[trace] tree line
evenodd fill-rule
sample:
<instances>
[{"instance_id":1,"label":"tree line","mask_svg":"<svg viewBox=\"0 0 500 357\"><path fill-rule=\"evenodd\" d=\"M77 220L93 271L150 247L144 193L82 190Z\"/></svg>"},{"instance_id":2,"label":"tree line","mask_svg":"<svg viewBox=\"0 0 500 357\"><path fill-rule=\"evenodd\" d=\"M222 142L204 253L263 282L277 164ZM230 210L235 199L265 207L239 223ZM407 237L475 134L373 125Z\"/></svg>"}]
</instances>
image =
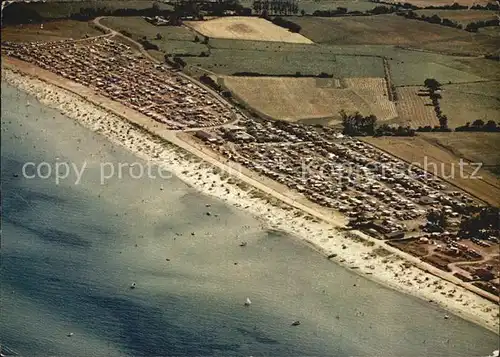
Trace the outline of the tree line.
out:
<instances>
[{"instance_id":1,"label":"tree line","mask_svg":"<svg viewBox=\"0 0 500 357\"><path fill-rule=\"evenodd\" d=\"M499 208L491 206L483 207L471 206L467 206L460 209L459 212L463 213L459 227L458 235L463 238L479 239L483 239L487 240L491 237L498 237L499 231ZM448 215L444 209L440 210L428 210L426 218L430 225L437 227L442 231L446 230L449 226Z\"/></svg>"},{"instance_id":2,"label":"tree line","mask_svg":"<svg viewBox=\"0 0 500 357\"><path fill-rule=\"evenodd\" d=\"M80 21L88 21L101 16L111 16L124 17L133 16L152 17L157 16L178 18L182 16L199 16L200 10L204 10L215 16L223 16L226 10L233 10L237 15L250 16L253 9L243 7L237 0L222 0L224 1L209 2L198 4L192 1L183 1L175 4L174 11L167 9L161 9L159 3L153 3L150 7L146 7L141 9L133 8L127 8L111 9L104 6L97 6L97 4L106 4L103 2L81 1L81 8L73 9L68 9L68 14L64 16L59 16L56 18L42 15L50 12L49 10L58 6L64 6L57 2L37 3L25 3L17 2L10 5L3 9L3 24L16 24L39 23L57 19L62 19L67 18Z\"/></svg>"},{"instance_id":3,"label":"tree line","mask_svg":"<svg viewBox=\"0 0 500 357\"><path fill-rule=\"evenodd\" d=\"M342 109L339 114L340 114L342 121L343 130L343 134L353 136L373 136L375 133L375 126L377 119L375 115L364 116L360 113L356 112L353 114L348 114Z\"/></svg>"},{"instance_id":4,"label":"tree line","mask_svg":"<svg viewBox=\"0 0 500 357\"><path fill-rule=\"evenodd\" d=\"M496 122L492 120L488 120L487 123L480 119L478 119L471 123L469 122L468 121L465 125L455 128L455 131L460 132L500 132L500 123L496 123Z\"/></svg>"},{"instance_id":5,"label":"tree line","mask_svg":"<svg viewBox=\"0 0 500 357\"><path fill-rule=\"evenodd\" d=\"M434 24L437 24L449 27L451 27L459 29L463 29L463 28L462 24L460 24L451 20L445 18L441 19L438 15L435 14L431 16L427 16L423 14L420 16L416 13L415 12L410 10L411 11L409 11L405 13L398 13L398 15L403 16L408 19L417 20L426 22Z\"/></svg>"},{"instance_id":6,"label":"tree line","mask_svg":"<svg viewBox=\"0 0 500 357\"><path fill-rule=\"evenodd\" d=\"M466 31L472 32L476 32L480 29L478 28L493 26L499 26L500 24L500 23L499 19L493 19L489 20L485 20L474 22L469 23L465 28Z\"/></svg>"},{"instance_id":7,"label":"tree line","mask_svg":"<svg viewBox=\"0 0 500 357\"><path fill-rule=\"evenodd\" d=\"M403 13L401 12L397 13L398 15L403 16L408 19L423 21L430 23L459 29L463 29L469 32L477 32L479 28L491 26L498 26L500 23L499 19L482 20L474 22L468 23L464 29L463 25L449 19L445 18L441 18L435 14L431 16L427 16L423 14L419 16L418 14L411 10Z\"/></svg>"},{"instance_id":8,"label":"tree line","mask_svg":"<svg viewBox=\"0 0 500 357\"><path fill-rule=\"evenodd\" d=\"M499 208L495 207L483 207L468 217L462 218L460 225L459 234L463 237L469 238L486 239L492 236L497 238L499 235Z\"/></svg>"},{"instance_id":9,"label":"tree line","mask_svg":"<svg viewBox=\"0 0 500 357\"><path fill-rule=\"evenodd\" d=\"M272 23L276 25L287 29L292 32L297 33L299 33L301 29L301 26L291 21L278 16L279 17L274 17L271 21Z\"/></svg>"},{"instance_id":10,"label":"tree line","mask_svg":"<svg viewBox=\"0 0 500 357\"><path fill-rule=\"evenodd\" d=\"M431 9L454 10L483 10L498 11L500 10L500 6L498 3L490 2L484 5L476 4L470 7L466 5L461 5L457 3L453 3L452 5L433 5L422 7L417 6L406 2L404 3L399 2L397 3L381 0L372 0L372 2L390 5L407 10Z\"/></svg>"},{"instance_id":11,"label":"tree line","mask_svg":"<svg viewBox=\"0 0 500 357\"><path fill-rule=\"evenodd\" d=\"M440 105L439 101L442 97L440 93L441 88L441 84L436 80L432 78L429 78L424 81L424 85L427 89L427 93L432 102L436 115L439 121L439 126L436 126L433 128L429 126L421 127L417 128L416 131L435 131L448 132L452 131L448 126L448 120L447 116L443 114Z\"/></svg>"},{"instance_id":12,"label":"tree line","mask_svg":"<svg viewBox=\"0 0 500 357\"><path fill-rule=\"evenodd\" d=\"M348 11L348 9L344 7L337 7L336 9L324 10L317 10L313 12L312 16L323 17L329 17L352 16L365 16L385 14L393 13L397 11L397 7L393 6L378 5L372 9L368 10L364 12L360 11Z\"/></svg>"},{"instance_id":13,"label":"tree line","mask_svg":"<svg viewBox=\"0 0 500 357\"><path fill-rule=\"evenodd\" d=\"M236 15L245 16L250 16L252 13L252 9L244 7L236 0L227 0L199 2L188 0L180 0L175 3L174 8L174 12L179 14L182 16L192 16L200 20L204 19L200 11L203 11L212 16L224 16L229 11L233 11Z\"/></svg>"},{"instance_id":14,"label":"tree line","mask_svg":"<svg viewBox=\"0 0 500 357\"><path fill-rule=\"evenodd\" d=\"M227 98L231 98L232 96L231 92L226 90L216 82L209 76L205 74L203 74L200 78L200 82L201 82L207 85L222 95Z\"/></svg>"},{"instance_id":15,"label":"tree line","mask_svg":"<svg viewBox=\"0 0 500 357\"><path fill-rule=\"evenodd\" d=\"M297 2L294 0L255 0L252 6L253 10L258 14L265 15L278 15L276 14L285 15L296 14L300 11Z\"/></svg>"}]
</instances>

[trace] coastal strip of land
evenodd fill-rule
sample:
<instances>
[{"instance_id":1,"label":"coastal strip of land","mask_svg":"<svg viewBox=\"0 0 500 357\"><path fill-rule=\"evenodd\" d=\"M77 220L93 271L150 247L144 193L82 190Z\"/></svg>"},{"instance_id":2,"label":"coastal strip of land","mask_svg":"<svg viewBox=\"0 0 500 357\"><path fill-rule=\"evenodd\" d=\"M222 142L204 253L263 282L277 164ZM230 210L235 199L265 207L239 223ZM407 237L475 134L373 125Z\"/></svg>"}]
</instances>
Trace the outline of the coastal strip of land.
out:
<instances>
[{"instance_id":1,"label":"coastal strip of land","mask_svg":"<svg viewBox=\"0 0 500 357\"><path fill-rule=\"evenodd\" d=\"M312 207L303 205L284 194L270 188L247 176L232 170L225 171L223 163L178 137L174 131L164 129L151 119L121 104L101 96L84 86L67 80L25 62L4 57L2 72L2 78L8 83L35 96L45 105L58 109L64 114L115 143L126 147L142 158L165 166L182 180L206 194L217 197L236 207L243 209L262 219L269 228L286 231L338 263L360 274L403 292L434 302L460 316L477 323L497 333L499 328L499 308L497 303L488 300L456 284L424 270L405 256L388 249L378 242L351 232L343 232L339 229L343 224L342 220L324 216Z\"/></svg>"}]
</instances>

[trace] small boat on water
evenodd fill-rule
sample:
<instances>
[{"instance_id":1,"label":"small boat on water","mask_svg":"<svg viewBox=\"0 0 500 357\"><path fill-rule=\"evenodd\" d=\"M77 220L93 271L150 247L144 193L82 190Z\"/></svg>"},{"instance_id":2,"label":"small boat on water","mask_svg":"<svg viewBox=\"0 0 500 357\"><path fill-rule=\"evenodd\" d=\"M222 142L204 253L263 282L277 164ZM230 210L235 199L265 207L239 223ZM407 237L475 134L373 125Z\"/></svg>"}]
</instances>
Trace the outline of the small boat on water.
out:
<instances>
[{"instance_id":1,"label":"small boat on water","mask_svg":"<svg viewBox=\"0 0 500 357\"><path fill-rule=\"evenodd\" d=\"M136 285L136 284L137 283L133 282L130 287L130 289L135 289Z\"/></svg>"},{"instance_id":2,"label":"small boat on water","mask_svg":"<svg viewBox=\"0 0 500 357\"><path fill-rule=\"evenodd\" d=\"M244 305L246 306L250 306L251 304L251 300L247 297L245 302Z\"/></svg>"},{"instance_id":3,"label":"small boat on water","mask_svg":"<svg viewBox=\"0 0 500 357\"><path fill-rule=\"evenodd\" d=\"M71 332L67 334L68 337L72 337L74 334L75 333Z\"/></svg>"},{"instance_id":4,"label":"small boat on water","mask_svg":"<svg viewBox=\"0 0 500 357\"><path fill-rule=\"evenodd\" d=\"M297 326L300 325L300 321L296 320L298 321L294 321L291 325L293 326Z\"/></svg>"}]
</instances>

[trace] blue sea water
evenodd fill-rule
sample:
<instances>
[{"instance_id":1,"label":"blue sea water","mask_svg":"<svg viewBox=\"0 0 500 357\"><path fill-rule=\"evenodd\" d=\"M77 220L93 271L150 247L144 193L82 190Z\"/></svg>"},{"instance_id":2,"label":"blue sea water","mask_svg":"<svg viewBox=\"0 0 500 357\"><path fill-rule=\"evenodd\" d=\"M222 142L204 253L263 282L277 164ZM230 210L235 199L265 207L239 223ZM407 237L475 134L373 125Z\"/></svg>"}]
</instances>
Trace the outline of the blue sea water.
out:
<instances>
[{"instance_id":1,"label":"blue sea water","mask_svg":"<svg viewBox=\"0 0 500 357\"><path fill-rule=\"evenodd\" d=\"M143 162L123 149L115 146L52 109L44 107L33 98L2 83L2 219L0 340L5 351L25 356L336 356L486 356L498 347L497 335L458 317L443 319L444 311L423 301L380 286L328 261L292 237L267 230L254 218L215 199L201 195L177 179L135 179L127 175L100 183L100 164ZM81 182L76 185L74 174L56 185L53 178L23 178L22 167L26 162L71 163L79 167L88 163ZM247 296L253 301L250 307L243 306ZM294 320L300 320L300 326L290 326ZM238 245L242 241L249 243L243 248ZM207 203L212 215L206 216ZM136 289L129 289L132 282L136 283Z\"/></svg>"}]
</instances>

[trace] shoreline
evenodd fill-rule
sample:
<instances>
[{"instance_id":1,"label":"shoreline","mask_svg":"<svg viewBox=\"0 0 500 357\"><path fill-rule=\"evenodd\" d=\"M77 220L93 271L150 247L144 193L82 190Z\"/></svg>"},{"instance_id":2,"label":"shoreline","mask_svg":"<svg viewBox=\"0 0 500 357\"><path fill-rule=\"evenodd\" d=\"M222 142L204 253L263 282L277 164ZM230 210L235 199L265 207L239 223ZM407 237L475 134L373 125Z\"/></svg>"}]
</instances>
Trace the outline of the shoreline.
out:
<instances>
[{"instance_id":1,"label":"shoreline","mask_svg":"<svg viewBox=\"0 0 500 357\"><path fill-rule=\"evenodd\" d=\"M265 199L266 193L250 186L248 191L238 187L236 179L220 169L203 158L196 157L192 152L186 152L182 145L176 145L183 140L175 137L175 142L164 142L147 133L148 128L140 128L140 124L134 125L122 117L95 104L96 96L89 96L90 88L81 94L78 86L69 84L71 91L53 84L51 79L44 78L38 70L28 71L21 69L19 74L3 65L2 71L3 81L36 97L42 104L59 110L63 114L75 120L83 126L103 136L112 142L126 148L142 159L159 164L164 164L174 175L201 193L219 198L231 206L251 214L259 219L266 228L284 232L324 255L332 257L331 260L360 275L394 289L433 302L465 319L480 325L498 334L499 323L498 316L499 306L462 287L456 285L421 269L411 262L389 251L372 240L365 240L352 232L340 232L337 227L330 223L313 221L307 213L289 205L286 209L271 204ZM158 125L149 119L149 126L157 129ZM254 197L256 190L261 198ZM100 98L99 104L106 101ZM286 203L277 205L283 207Z\"/></svg>"}]
</instances>

